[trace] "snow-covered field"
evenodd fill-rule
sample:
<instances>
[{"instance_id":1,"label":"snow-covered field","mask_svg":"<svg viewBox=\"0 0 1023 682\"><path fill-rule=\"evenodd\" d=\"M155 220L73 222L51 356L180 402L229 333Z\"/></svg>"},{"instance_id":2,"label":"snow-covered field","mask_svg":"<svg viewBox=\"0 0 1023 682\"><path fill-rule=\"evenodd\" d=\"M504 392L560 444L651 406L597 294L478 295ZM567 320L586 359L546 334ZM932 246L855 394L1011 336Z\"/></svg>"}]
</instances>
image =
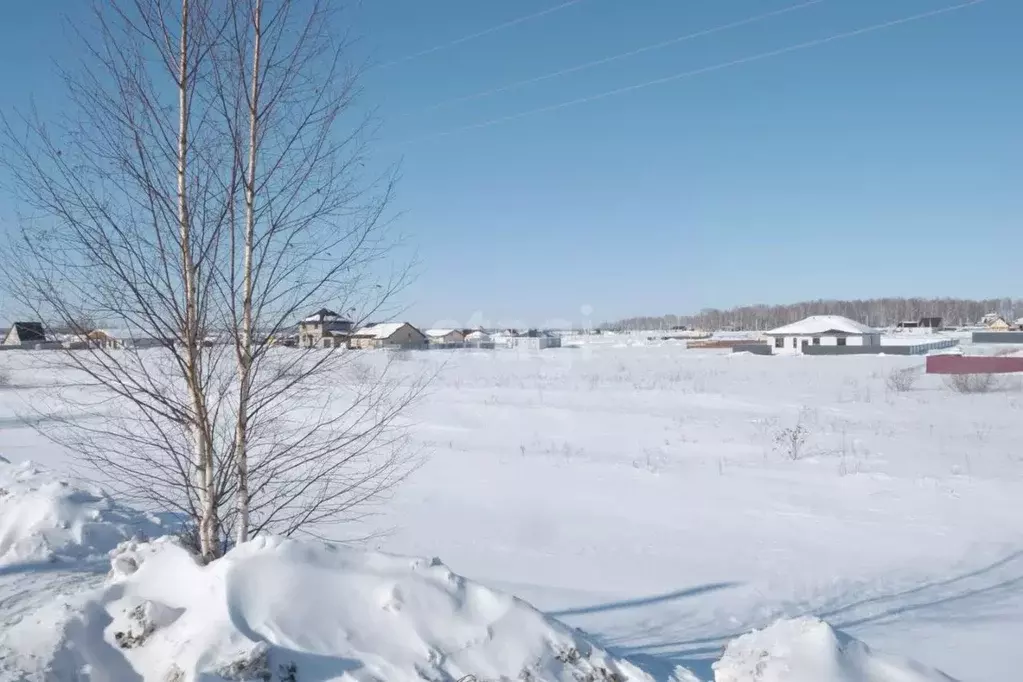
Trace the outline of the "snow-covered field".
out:
<instances>
[{"instance_id":1,"label":"snow-covered field","mask_svg":"<svg viewBox=\"0 0 1023 682\"><path fill-rule=\"evenodd\" d=\"M735 637L784 617L818 616L874 649L910 657L965 681L1017 679L1023 661L1023 534L1022 392L1015 381L988 395L958 395L937 378L921 375L911 391L895 392L885 382L892 369L922 366L922 357L762 357L685 349L681 342L648 343L640 336L581 338L579 346L535 353L508 351L441 351L409 354L399 369L413 376L440 370L427 397L408 415L424 462L370 528L325 528L339 537L381 532L370 548L404 555L438 557L455 573L522 598L585 636L519 615L538 639L577 637L664 680L682 665L703 681L715 678L711 666ZM808 620L796 620L734 643L717 671L720 680L831 680L786 676L786 662L743 673L767 641L806 661L795 640L838 653L820 664L821 676L840 658L854 672L834 680L930 679L885 677L886 663ZM32 353L0 353L0 367L10 367L14 388L0 388L0 454L14 462L28 459L61 472L70 470L69 455L56 448L22 418L37 385L58 380L35 367ZM0 619L36 609L41 575L0 570ZM314 559L316 565L352 565L369 560ZM437 630L433 623L416 620L420 639ZM515 656L559 656L528 646ZM246 551L295 554L272 544ZM477 624L495 616L475 612L464 619ZM347 652L377 651L349 641ZM436 680L455 671L438 663ZM268 623L265 612L240 621ZM0 518L0 556L7 550ZM384 362L383 352L366 356L370 362Z\"/></svg>"}]
</instances>

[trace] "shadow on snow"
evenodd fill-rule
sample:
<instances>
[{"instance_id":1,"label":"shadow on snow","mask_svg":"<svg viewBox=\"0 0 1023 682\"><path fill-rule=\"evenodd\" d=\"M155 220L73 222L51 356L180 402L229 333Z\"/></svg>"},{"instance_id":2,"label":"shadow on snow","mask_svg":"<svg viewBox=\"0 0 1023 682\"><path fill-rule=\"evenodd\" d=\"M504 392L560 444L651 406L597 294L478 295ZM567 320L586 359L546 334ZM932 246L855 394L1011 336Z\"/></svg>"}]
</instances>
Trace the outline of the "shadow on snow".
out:
<instances>
[{"instance_id":1,"label":"shadow on snow","mask_svg":"<svg viewBox=\"0 0 1023 682\"><path fill-rule=\"evenodd\" d=\"M761 628L782 617L817 616L839 630L850 630L882 622L913 618L920 620L958 618L982 619L993 609L1006 607L1006 599L1023 588L1023 549L982 567L945 579L925 582L915 586L845 602L839 599L815 606L797 609L776 607L767 615L742 627L694 638L670 636L671 631L685 629L686 614L676 612L665 618L647 620L643 627L621 632L586 632L600 645L616 655L627 659L660 681L669 680L676 666L686 667L701 679L713 679L712 663L719 659L729 641L756 628ZM563 618L631 608L641 608L706 594L739 585L735 583L716 583L653 596L548 613L554 617ZM944 610L951 605L957 606L954 615ZM691 631L699 625L694 623L688 626Z\"/></svg>"}]
</instances>

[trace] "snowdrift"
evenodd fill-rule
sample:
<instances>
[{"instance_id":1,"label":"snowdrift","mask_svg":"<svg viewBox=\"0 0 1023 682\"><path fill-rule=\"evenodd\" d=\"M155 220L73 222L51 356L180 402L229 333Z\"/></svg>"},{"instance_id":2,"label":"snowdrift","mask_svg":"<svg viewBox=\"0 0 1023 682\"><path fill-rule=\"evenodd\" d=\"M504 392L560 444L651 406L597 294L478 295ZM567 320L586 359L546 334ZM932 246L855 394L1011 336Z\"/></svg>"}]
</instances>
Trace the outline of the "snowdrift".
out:
<instances>
[{"instance_id":1,"label":"snowdrift","mask_svg":"<svg viewBox=\"0 0 1023 682\"><path fill-rule=\"evenodd\" d=\"M954 682L951 677L913 662L873 651L864 643L837 631L819 619L806 617L779 621L764 630L751 632L730 642L720 660L714 664L715 682Z\"/></svg>"},{"instance_id":2,"label":"snowdrift","mask_svg":"<svg viewBox=\"0 0 1023 682\"><path fill-rule=\"evenodd\" d=\"M74 487L49 472L34 467L29 463L13 464L0 456L0 567L17 563L34 562L82 561L91 558L105 560L108 553L120 543L140 534L151 538L167 532L156 519L119 504L101 492Z\"/></svg>"},{"instance_id":3,"label":"snowdrift","mask_svg":"<svg viewBox=\"0 0 1023 682\"><path fill-rule=\"evenodd\" d=\"M525 682L655 682L653 677L518 599L455 575L437 559L410 559L315 542L263 537L235 548L224 558L205 567L174 538L142 539L160 528L150 517L121 506L101 494L77 490L30 466L0 465L0 680L47 680L51 682L213 682L221 680L275 682L388 682L521 680ZM948 677L910 662L879 654L814 618L784 621L732 641L715 667L715 682L949 682ZM673 682L700 682L690 671L676 667ZM110 569L96 572L96 557L108 551Z\"/></svg>"},{"instance_id":4,"label":"snowdrift","mask_svg":"<svg viewBox=\"0 0 1023 682\"><path fill-rule=\"evenodd\" d=\"M519 600L456 576L437 560L408 559L358 551L317 542L264 537L238 547L221 560L202 567L187 550L168 538L149 543L126 542L113 553L110 579L70 620L57 626L34 619L15 625L12 639L23 642L50 639L53 651L48 660L36 650L21 663L30 673L57 680L107 680L136 679L166 681L259 680L282 682L341 680L351 681L498 680L652 682L652 678L628 662L617 660L568 629Z\"/></svg>"}]
</instances>

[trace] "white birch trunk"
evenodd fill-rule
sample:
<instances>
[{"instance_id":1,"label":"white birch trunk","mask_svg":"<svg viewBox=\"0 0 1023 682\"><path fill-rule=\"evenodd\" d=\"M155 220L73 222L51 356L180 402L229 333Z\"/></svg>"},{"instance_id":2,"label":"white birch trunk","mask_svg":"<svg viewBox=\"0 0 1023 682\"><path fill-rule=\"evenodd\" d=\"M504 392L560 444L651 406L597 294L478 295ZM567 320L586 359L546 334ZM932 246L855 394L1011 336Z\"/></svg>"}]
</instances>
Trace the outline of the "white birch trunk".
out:
<instances>
[{"instance_id":1,"label":"white birch trunk","mask_svg":"<svg viewBox=\"0 0 1023 682\"><path fill-rule=\"evenodd\" d=\"M249 105L249 131L247 167L245 177L245 210L243 280L242 325L239 336L240 347L238 352L239 396L235 443L237 486L237 518L236 540L239 544L248 540L250 520L248 470L248 415L251 384L253 334L254 330L253 309L253 257L255 222L255 195L259 114L259 90L262 41L262 0L256 0L252 18L254 36Z\"/></svg>"},{"instance_id":2,"label":"white birch trunk","mask_svg":"<svg viewBox=\"0 0 1023 682\"><path fill-rule=\"evenodd\" d=\"M181 0L181 32L179 46L178 98L179 120L177 159L177 206L185 303L185 317L182 335L185 345L185 358L186 382L192 409L190 428L196 468L196 486L199 499L200 515L198 532L201 556L207 561L215 558L217 549L216 534L216 508L214 496L215 474L206 430L205 401L199 373L198 302L195 264L191 246L191 229L188 205L187 185L190 103L188 94L189 84L189 18L190 0Z\"/></svg>"}]
</instances>

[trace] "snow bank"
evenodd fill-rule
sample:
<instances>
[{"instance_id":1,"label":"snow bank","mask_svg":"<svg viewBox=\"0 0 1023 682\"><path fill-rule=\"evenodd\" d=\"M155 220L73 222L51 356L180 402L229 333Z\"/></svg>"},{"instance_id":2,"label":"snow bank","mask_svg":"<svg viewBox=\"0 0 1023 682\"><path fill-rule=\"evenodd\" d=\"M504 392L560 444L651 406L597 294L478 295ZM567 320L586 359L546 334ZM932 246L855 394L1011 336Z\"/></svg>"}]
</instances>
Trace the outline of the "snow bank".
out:
<instances>
[{"instance_id":1,"label":"snow bank","mask_svg":"<svg viewBox=\"0 0 1023 682\"><path fill-rule=\"evenodd\" d=\"M2 460L0 472L0 680L205 682L255 680L266 682L422 682L521 680L525 682L653 682L653 676L601 649L580 634L516 598L455 575L437 559L414 559L362 551L314 541L263 537L234 548L227 556L205 567L174 538L138 539L161 529L153 520L98 493L79 490L27 464L15 466ZM780 622L732 641L715 667L715 682L949 682L950 678L915 664L877 653L813 618ZM679 666L669 682L699 682L693 674ZM107 552L111 569L97 572L95 559Z\"/></svg>"},{"instance_id":2,"label":"snow bank","mask_svg":"<svg viewBox=\"0 0 1023 682\"><path fill-rule=\"evenodd\" d=\"M168 532L155 519L118 504L101 492L74 488L51 473L34 467L28 463L16 465L0 457L0 567L27 562L79 561L94 558L105 559L106 555L120 543L140 533L152 536Z\"/></svg>"},{"instance_id":3,"label":"snow bank","mask_svg":"<svg viewBox=\"0 0 1023 682\"><path fill-rule=\"evenodd\" d=\"M479 681L513 679L558 682L652 682L652 678L627 662L616 660L562 624L553 621L524 602L456 576L438 560L407 559L307 541L263 537L233 549L224 559L202 567L187 550L167 538L151 543L126 542L113 553L111 579L64 624L60 636L44 633L54 627L34 620L16 625L13 641L32 641L34 630L54 643L50 656L40 656L37 648L30 663L34 672L60 670L66 675L88 670L92 680L120 679L129 671L145 680L274 680L406 681L475 679Z\"/></svg>"},{"instance_id":4,"label":"snow bank","mask_svg":"<svg viewBox=\"0 0 1023 682\"><path fill-rule=\"evenodd\" d=\"M720 660L714 664L715 682L954 682L950 677L912 662L873 651L863 643L835 630L817 618L805 617L796 619L778 621L766 629L749 633L730 642Z\"/></svg>"}]
</instances>

